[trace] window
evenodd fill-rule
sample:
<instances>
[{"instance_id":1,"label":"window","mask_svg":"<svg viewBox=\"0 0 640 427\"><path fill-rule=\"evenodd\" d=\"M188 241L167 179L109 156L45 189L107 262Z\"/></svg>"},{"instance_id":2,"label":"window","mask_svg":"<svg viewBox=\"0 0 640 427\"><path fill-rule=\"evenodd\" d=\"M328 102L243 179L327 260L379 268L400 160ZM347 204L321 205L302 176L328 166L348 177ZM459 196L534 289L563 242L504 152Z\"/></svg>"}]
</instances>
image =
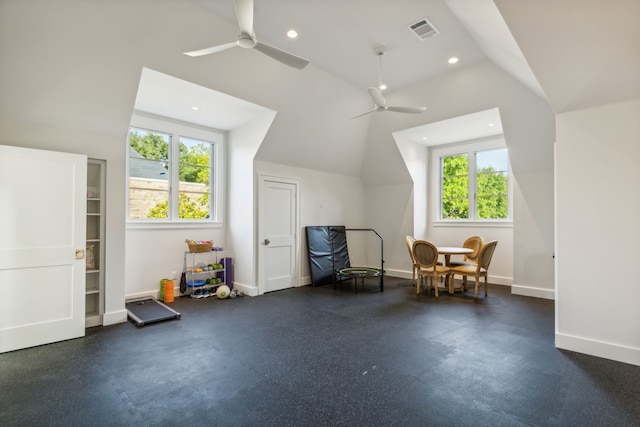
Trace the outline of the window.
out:
<instances>
[{"instance_id":1,"label":"window","mask_svg":"<svg viewBox=\"0 0 640 427\"><path fill-rule=\"evenodd\" d=\"M438 196L438 220L445 221L510 221L510 187L508 153L506 147L493 143L476 143L472 145L433 149L434 170L438 171L433 180L438 184L435 192Z\"/></svg>"},{"instance_id":2,"label":"window","mask_svg":"<svg viewBox=\"0 0 640 427\"><path fill-rule=\"evenodd\" d=\"M128 216L130 221L145 222L199 223L219 221L220 203L217 197L221 175L220 153L223 135L214 131L207 131L197 127L192 127L158 119L134 116L128 137L129 153L128 169L129 173Z\"/></svg>"},{"instance_id":3,"label":"window","mask_svg":"<svg viewBox=\"0 0 640 427\"><path fill-rule=\"evenodd\" d=\"M476 170L475 174L476 180L475 190L476 196L476 219L506 219L509 217L508 200L508 163L507 148L498 149L475 152L475 160Z\"/></svg>"}]
</instances>

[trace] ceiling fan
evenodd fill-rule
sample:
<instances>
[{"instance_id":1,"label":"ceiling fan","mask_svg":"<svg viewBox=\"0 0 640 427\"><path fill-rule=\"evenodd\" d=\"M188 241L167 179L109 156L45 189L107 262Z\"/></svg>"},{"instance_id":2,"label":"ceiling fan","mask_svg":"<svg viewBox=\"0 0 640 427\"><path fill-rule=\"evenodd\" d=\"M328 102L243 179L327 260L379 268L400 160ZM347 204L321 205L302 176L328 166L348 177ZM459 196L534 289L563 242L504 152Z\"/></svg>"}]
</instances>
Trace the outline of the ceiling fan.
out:
<instances>
[{"instance_id":1,"label":"ceiling fan","mask_svg":"<svg viewBox=\"0 0 640 427\"><path fill-rule=\"evenodd\" d=\"M382 93L383 84L382 75L382 57L386 49L382 46L376 48L375 51L379 58L379 67L378 71L379 83L378 87L369 87L367 90L374 103L374 109L359 115L350 118L353 119L367 115L375 112L390 111L404 113L411 113L416 114L423 113L427 107L400 107L388 106Z\"/></svg>"},{"instance_id":2,"label":"ceiling fan","mask_svg":"<svg viewBox=\"0 0 640 427\"><path fill-rule=\"evenodd\" d=\"M229 49L238 46L249 49L253 48L274 59L282 63L297 69L303 69L309 62L308 60L301 58L272 46L268 45L257 40L253 26L254 4L254 0L235 0L234 4L235 8L236 16L240 32L237 41L195 51L185 52L185 54L194 57L206 55Z\"/></svg>"}]
</instances>

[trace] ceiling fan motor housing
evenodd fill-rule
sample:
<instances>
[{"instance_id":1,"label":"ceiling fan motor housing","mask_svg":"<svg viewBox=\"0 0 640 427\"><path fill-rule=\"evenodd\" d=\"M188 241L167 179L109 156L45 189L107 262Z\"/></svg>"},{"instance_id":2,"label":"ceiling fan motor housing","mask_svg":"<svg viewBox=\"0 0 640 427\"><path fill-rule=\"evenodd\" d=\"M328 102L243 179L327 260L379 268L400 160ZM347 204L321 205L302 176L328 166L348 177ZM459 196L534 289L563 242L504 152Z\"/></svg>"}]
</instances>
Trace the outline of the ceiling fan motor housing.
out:
<instances>
[{"instance_id":1,"label":"ceiling fan motor housing","mask_svg":"<svg viewBox=\"0 0 640 427\"><path fill-rule=\"evenodd\" d=\"M239 37L237 41L237 44L242 47L250 49L255 47L256 43L255 39L250 36L250 35L242 33Z\"/></svg>"}]
</instances>

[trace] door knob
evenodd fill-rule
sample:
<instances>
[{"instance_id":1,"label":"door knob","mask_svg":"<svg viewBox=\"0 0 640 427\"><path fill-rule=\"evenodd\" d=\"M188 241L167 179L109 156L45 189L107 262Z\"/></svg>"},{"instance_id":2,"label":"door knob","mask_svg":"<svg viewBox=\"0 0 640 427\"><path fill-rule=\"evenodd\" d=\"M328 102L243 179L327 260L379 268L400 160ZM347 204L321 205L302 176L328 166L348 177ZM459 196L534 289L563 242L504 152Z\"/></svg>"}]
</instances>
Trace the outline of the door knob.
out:
<instances>
[{"instance_id":1,"label":"door knob","mask_svg":"<svg viewBox=\"0 0 640 427\"><path fill-rule=\"evenodd\" d=\"M269 239L265 239L264 242L265 245L269 245L270 244L270 240Z\"/></svg>"}]
</instances>

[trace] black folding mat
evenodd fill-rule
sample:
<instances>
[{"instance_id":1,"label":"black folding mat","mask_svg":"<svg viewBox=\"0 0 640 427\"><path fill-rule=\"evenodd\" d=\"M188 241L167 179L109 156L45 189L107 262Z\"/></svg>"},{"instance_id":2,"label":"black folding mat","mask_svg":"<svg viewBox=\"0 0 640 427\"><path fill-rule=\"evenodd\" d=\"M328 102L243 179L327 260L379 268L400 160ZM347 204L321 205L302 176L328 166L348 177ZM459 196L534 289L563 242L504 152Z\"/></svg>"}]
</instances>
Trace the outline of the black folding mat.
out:
<instances>
[{"instance_id":1,"label":"black folding mat","mask_svg":"<svg viewBox=\"0 0 640 427\"><path fill-rule=\"evenodd\" d=\"M125 303L129 318L136 326L141 327L149 324L168 320L179 319L181 314L159 301L152 297L147 297L130 300Z\"/></svg>"},{"instance_id":2,"label":"black folding mat","mask_svg":"<svg viewBox=\"0 0 640 427\"><path fill-rule=\"evenodd\" d=\"M346 230L344 226L307 226L306 231L308 255L312 286L317 286L335 283L335 271L344 268L350 267L346 236Z\"/></svg>"}]
</instances>

